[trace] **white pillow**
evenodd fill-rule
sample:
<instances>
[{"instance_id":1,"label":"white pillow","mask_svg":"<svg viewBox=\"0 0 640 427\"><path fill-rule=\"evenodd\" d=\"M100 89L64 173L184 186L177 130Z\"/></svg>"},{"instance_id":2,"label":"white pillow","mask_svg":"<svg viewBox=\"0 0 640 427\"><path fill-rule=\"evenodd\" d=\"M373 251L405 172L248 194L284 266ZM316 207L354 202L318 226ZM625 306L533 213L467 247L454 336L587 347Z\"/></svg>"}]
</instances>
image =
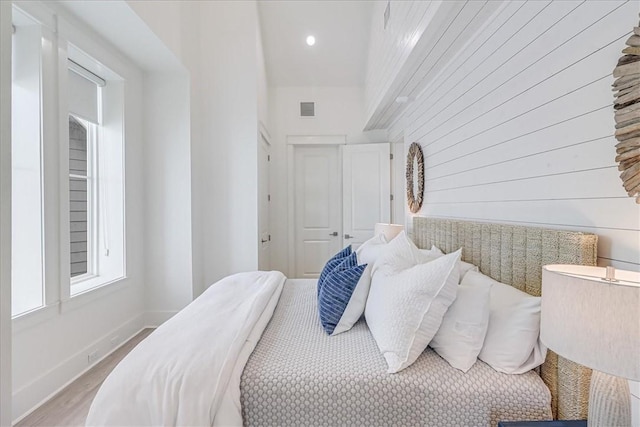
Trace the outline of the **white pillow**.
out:
<instances>
[{"instance_id":1,"label":"white pillow","mask_svg":"<svg viewBox=\"0 0 640 427\"><path fill-rule=\"evenodd\" d=\"M402 231L386 245L377 258L372 270L372 276L379 270L385 274L390 274L410 268L417 264L425 262L424 257L414 243L409 239L404 231Z\"/></svg>"},{"instance_id":2,"label":"white pillow","mask_svg":"<svg viewBox=\"0 0 640 427\"><path fill-rule=\"evenodd\" d=\"M360 277L356 286L339 321L330 335L333 336L351 329L360 318L363 315L370 287L371 279L370 271L372 266L368 265L367 266Z\"/></svg>"},{"instance_id":3,"label":"white pillow","mask_svg":"<svg viewBox=\"0 0 640 427\"><path fill-rule=\"evenodd\" d=\"M441 251L441 250L434 245L429 249L419 249L420 253L425 257L430 258L430 261L431 260L435 259L445 254Z\"/></svg>"},{"instance_id":4,"label":"white pillow","mask_svg":"<svg viewBox=\"0 0 640 427\"><path fill-rule=\"evenodd\" d=\"M412 364L424 350L439 328L445 313L456 297L459 270L455 267L460 255L460 251L439 258L430 262L417 265L402 241L395 244L393 240L380 258L377 264L384 258L385 264L374 272L365 311L367 323L376 342L387 362L389 373L398 372ZM408 268L397 268L407 264ZM395 248L395 254L389 253Z\"/></svg>"},{"instance_id":5,"label":"white pillow","mask_svg":"<svg viewBox=\"0 0 640 427\"><path fill-rule=\"evenodd\" d=\"M427 262L431 260L435 259L443 255L442 251L434 245L432 245L431 249L420 249L421 254L427 259L421 262ZM478 272L479 268L473 264L465 262L461 260L459 262L460 276L459 280L461 282L468 271L474 271Z\"/></svg>"},{"instance_id":6,"label":"white pillow","mask_svg":"<svg viewBox=\"0 0 640 427\"><path fill-rule=\"evenodd\" d=\"M474 286L462 285L458 287L456 299L449 308L443 318L441 326L429 345L454 368L467 372L475 363L483 345L489 322L489 305L491 284L482 283Z\"/></svg>"},{"instance_id":7,"label":"white pillow","mask_svg":"<svg viewBox=\"0 0 640 427\"><path fill-rule=\"evenodd\" d=\"M546 347L539 341L540 319L540 298L529 295L517 289L494 280L480 273L471 271L465 276L462 285L475 286L486 284L491 284L489 325L482 349L478 357L498 371L510 374L519 374L524 373L542 364L546 356Z\"/></svg>"},{"instance_id":8,"label":"white pillow","mask_svg":"<svg viewBox=\"0 0 640 427\"><path fill-rule=\"evenodd\" d=\"M387 244L386 237L382 234L378 234L365 242L357 248L355 252L356 252L359 264L365 263L371 266L373 266L378 258L385 248Z\"/></svg>"},{"instance_id":9,"label":"white pillow","mask_svg":"<svg viewBox=\"0 0 640 427\"><path fill-rule=\"evenodd\" d=\"M419 249L423 256L427 258L427 260L422 262L427 262L437 258L445 254L435 245L431 245L431 249ZM480 271L477 266L467 262L460 260L458 266L460 269L460 282L461 284L465 274L470 271Z\"/></svg>"},{"instance_id":10,"label":"white pillow","mask_svg":"<svg viewBox=\"0 0 640 427\"><path fill-rule=\"evenodd\" d=\"M460 282L461 284L463 280L465 275L470 271L479 272L479 268L473 264L462 261L459 262L460 278Z\"/></svg>"},{"instance_id":11,"label":"white pillow","mask_svg":"<svg viewBox=\"0 0 640 427\"><path fill-rule=\"evenodd\" d=\"M331 335L335 335L350 330L360 318L363 315L370 287L371 279L371 271L374 264L379 255L387 244L383 234L380 234L364 242L356 251L358 265L367 264L366 268L362 274L352 294L339 322Z\"/></svg>"}]
</instances>

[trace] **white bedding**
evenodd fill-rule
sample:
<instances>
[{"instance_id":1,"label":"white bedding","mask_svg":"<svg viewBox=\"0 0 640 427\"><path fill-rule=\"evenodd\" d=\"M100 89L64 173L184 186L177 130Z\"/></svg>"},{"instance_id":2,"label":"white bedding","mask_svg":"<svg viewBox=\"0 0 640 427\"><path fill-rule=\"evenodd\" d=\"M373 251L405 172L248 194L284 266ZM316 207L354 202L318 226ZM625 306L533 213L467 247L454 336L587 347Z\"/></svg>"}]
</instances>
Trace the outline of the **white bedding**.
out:
<instances>
[{"instance_id":1,"label":"white bedding","mask_svg":"<svg viewBox=\"0 0 640 427\"><path fill-rule=\"evenodd\" d=\"M214 425L242 425L240 402L240 377L247 360L272 315L281 293L285 278L281 272L250 272L230 276L213 285L191 304L160 327L125 357L104 382L91 405L86 425L95 426L103 425L134 426L181 425L197 426Z\"/></svg>"}]
</instances>

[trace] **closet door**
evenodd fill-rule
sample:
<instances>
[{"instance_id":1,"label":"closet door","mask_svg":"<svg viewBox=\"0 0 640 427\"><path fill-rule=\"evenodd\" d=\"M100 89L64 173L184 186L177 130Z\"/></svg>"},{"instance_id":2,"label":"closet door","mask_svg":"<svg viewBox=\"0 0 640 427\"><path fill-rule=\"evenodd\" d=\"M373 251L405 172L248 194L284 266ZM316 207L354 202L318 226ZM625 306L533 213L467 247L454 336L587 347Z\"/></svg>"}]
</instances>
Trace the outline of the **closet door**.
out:
<instances>
[{"instance_id":1,"label":"closet door","mask_svg":"<svg viewBox=\"0 0 640 427\"><path fill-rule=\"evenodd\" d=\"M373 236L374 223L381 222L389 223L391 202L390 197L390 143L378 143L376 144L368 144L346 145L342 147L343 159L343 247L351 244L354 249Z\"/></svg>"},{"instance_id":2,"label":"closet door","mask_svg":"<svg viewBox=\"0 0 640 427\"><path fill-rule=\"evenodd\" d=\"M328 259L341 249L341 204L340 163L338 146L333 145L325 146L299 146L295 147L294 168L295 192L294 196L295 210L295 242L294 253L296 278L317 278Z\"/></svg>"}]
</instances>

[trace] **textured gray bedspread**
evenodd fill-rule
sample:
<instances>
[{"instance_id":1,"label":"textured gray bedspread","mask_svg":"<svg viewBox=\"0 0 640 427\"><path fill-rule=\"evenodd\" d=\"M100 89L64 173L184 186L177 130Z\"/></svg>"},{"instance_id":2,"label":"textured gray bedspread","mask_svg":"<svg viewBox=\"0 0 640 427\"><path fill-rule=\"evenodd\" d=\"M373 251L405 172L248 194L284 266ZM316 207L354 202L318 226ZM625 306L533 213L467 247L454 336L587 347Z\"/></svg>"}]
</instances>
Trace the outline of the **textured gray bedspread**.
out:
<instances>
[{"instance_id":1,"label":"textured gray bedspread","mask_svg":"<svg viewBox=\"0 0 640 427\"><path fill-rule=\"evenodd\" d=\"M349 331L330 338L325 334L319 322L316 305L316 280L287 280L274 315L246 365L241 380L241 399L244 424L254 426L336 426L340 425L383 426L495 426L499 420L534 420L551 419L550 393L538 375L533 372L521 375L508 375L497 372L479 360L466 374L451 367L431 349L427 349L412 366L396 374L387 374L385 362L363 318Z\"/></svg>"}]
</instances>

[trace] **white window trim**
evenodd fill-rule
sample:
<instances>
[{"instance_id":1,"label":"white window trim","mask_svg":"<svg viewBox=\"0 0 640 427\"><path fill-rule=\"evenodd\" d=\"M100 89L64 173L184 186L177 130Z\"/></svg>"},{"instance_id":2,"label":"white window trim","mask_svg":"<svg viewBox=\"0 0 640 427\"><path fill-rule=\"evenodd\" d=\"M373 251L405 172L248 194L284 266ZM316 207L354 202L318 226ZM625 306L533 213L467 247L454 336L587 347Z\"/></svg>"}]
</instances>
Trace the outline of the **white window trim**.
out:
<instances>
[{"instance_id":1,"label":"white window trim","mask_svg":"<svg viewBox=\"0 0 640 427\"><path fill-rule=\"evenodd\" d=\"M105 76L106 84L99 92L98 98L99 104L98 109L99 125L93 127L85 120L80 119L89 131L87 149L91 167L87 172L90 179L91 191L94 195L89 212L91 225L88 229L92 236L87 240L90 245L91 266L86 275L71 278L69 265L69 280L68 299L90 291L116 282L126 277L126 228L124 175L125 171L124 154L125 148L124 121L124 104L122 80L111 71L102 66L98 59L81 52L82 57L78 60L90 70L94 67L101 67L108 72ZM122 181L122 187L114 187L113 178ZM122 224L110 224L115 218L122 218ZM68 63L68 56L58 58L62 62ZM64 243L68 250L70 258L70 243ZM70 223L66 223L63 229L69 230ZM73 45L73 51L78 54L79 49ZM66 237L70 239L70 233L65 232ZM109 139L109 144L100 144ZM105 186L105 182L111 182L110 186ZM122 205L122 212L117 207ZM107 104L115 99L115 103ZM68 134L65 138L68 143Z\"/></svg>"},{"instance_id":2,"label":"white window trim","mask_svg":"<svg viewBox=\"0 0 640 427\"><path fill-rule=\"evenodd\" d=\"M54 46L56 37L53 17L45 10L27 3L18 5L12 4L12 8L18 9L21 13L28 16L39 28L41 32L39 105L40 119L40 181L41 219L40 223L41 231L41 247L42 291L39 305L28 310L13 314L13 306L11 307L12 315L12 321L20 318L29 317L45 308L53 301L53 297L46 285L53 266L47 256L47 243L51 241L50 236L57 230L49 228L49 222L48 195L47 191L51 176L46 166L47 160L47 152L55 142L55 133L53 125L55 124L55 115L47 115L42 112L55 103L53 72L55 68L56 55L54 51Z\"/></svg>"}]
</instances>

